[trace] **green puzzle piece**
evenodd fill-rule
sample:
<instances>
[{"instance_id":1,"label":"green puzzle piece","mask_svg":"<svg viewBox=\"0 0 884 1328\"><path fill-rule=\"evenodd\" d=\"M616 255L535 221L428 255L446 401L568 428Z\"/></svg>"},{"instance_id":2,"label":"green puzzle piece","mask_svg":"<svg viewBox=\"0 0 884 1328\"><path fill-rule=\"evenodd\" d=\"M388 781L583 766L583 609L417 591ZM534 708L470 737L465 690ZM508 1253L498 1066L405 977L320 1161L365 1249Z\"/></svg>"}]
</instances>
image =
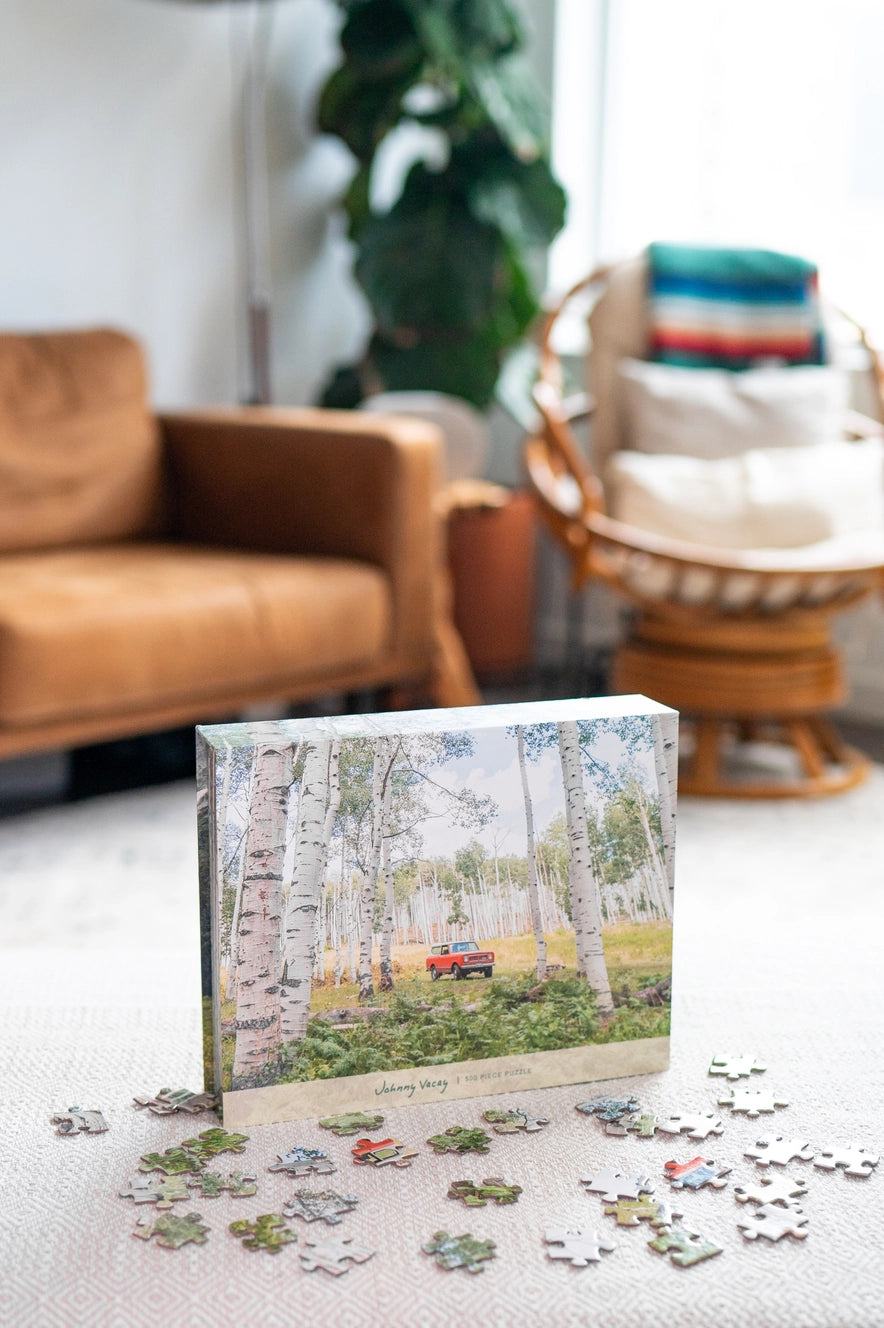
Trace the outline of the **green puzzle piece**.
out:
<instances>
[{"instance_id":1,"label":"green puzzle piece","mask_svg":"<svg viewBox=\"0 0 884 1328\"><path fill-rule=\"evenodd\" d=\"M202 1163L199 1158L181 1146L166 1150L162 1153L152 1152L142 1155L139 1165L139 1171L148 1172L152 1170L161 1170L168 1175L187 1173L199 1173L202 1169Z\"/></svg>"},{"instance_id":2,"label":"green puzzle piece","mask_svg":"<svg viewBox=\"0 0 884 1328\"><path fill-rule=\"evenodd\" d=\"M462 1266L470 1273L479 1273L484 1271L483 1263L494 1258L495 1242L479 1240L468 1233L455 1237L444 1231L434 1233L432 1240L422 1245L423 1251L434 1256L439 1265L448 1271Z\"/></svg>"},{"instance_id":3,"label":"green puzzle piece","mask_svg":"<svg viewBox=\"0 0 884 1328\"><path fill-rule=\"evenodd\" d=\"M450 1127L443 1133L432 1136L427 1141L437 1153L452 1151L462 1154L472 1151L480 1153L487 1153L490 1138L485 1131L477 1128L469 1128L455 1125Z\"/></svg>"},{"instance_id":4,"label":"green puzzle piece","mask_svg":"<svg viewBox=\"0 0 884 1328\"><path fill-rule=\"evenodd\" d=\"M506 1184L502 1178L485 1178L479 1186L468 1180L456 1181L451 1184L448 1193L448 1198L461 1199L467 1206L474 1207L484 1206L489 1199L500 1205L515 1203L522 1192L522 1186Z\"/></svg>"},{"instance_id":5,"label":"green puzzle piece","mask_svg":"<svg viewBox=\"0 0 884 1328\"><path fill-rule=\"evenodd\" d=\"M278 1253L285 1244L297 1242L298 1236L287 1227L282 1217L277 1214L264 1214L251 1221L244 1219L237 1220L230 1224L229 1230L236 1236L242 1238L243 1246L252 1251L264 1249L273 1254Z\"/></svg>"},{"instance_id":6,"label":"green puzzle piece","mask_svg":"<svg viewBox=\"0 0 884 1328\"><path fill-rule=\"evenodd\" d=\"M648 1220L651 1226L658 1228L671 1225L674 1217L682 1215L674 1213L670 1204L664 1200L659 1200L648 1194L643 1194L638 1199L621 1198L615 1203L607 1204L603 1210L606 1215L615 1217L618 1225L637 1226L640 1220Z\"/></svg>"},{"instance_id":7,"label":"green puzzle piece","mask_svg":"<svg viewBox=\"0 0 884 1328\"><path fill-rule=\"evenodd\" d=\"M353 1112L318 1120L318 1124L323 1128L331 1130L336 1136L346 1136L361 1132L371 1132L383 1123L384 1119L382 1115L375 1113Z\"/></svg>"},{"instance_id":8,"label":"green puzzle piece","mask_svg":"<svg viewBox=\"0 0 884 1328\"><path fill-rule=\"evenodd\" d=\"M158 1244L171 1248L177 1248L186 1243L191 1242L201 1244L206 1242L209 1228L203 1224L201 1214L192 1212L184 1216L173 1213L163 1214L151 1222L141 1219L132 1233L135 1237L145 1240L155 1237Z\"/></svg>"},{"instance_id":9,"label":"green puzzle piece","mask_svg":"<svg viewBox=\"0 0 884 1328\"><path fill-rule=\"evenodd\" d=\"M135 1204L154 1203L158 1209L170 1209L175 1201L191 1199L191 1194L183 1177L177 1176L161 1179L142 1177L131 1177L129 1190L119 1192L121 1197L134 1199Z\"/></svg>"},{"instance_id":10,"label":"green puzzle piece","mask_svg":"<svg viewBox=\"0 0 884 1328\"><path fill-rule=\"evenodd\" d=\"M230 1133L220 1127L214 1127L200 1133L198 1137L184 1140L180 1147L188 1150L203 1162L216 1155L226 1151L237 1153L242 1153L249 1137L242 1134Z\"/></svg>"},{"instance_id":11,"label":"green puzzle piece","mask_svg":"<svg viewBox=\"0 0 884 1328\"><path fill-rule=\"evenodd\" d=\"M199 1189L202 1197L217 1198L224 1192L228 1192L232 1197L249 1197L257 1192L256 1176L245 1176L238 1172L231 1173L226 1177L217 1172L201 1172L187 1183L191 1186Z\"/></svg>"},{"instance_id":12,"label":"green puzzle piece","mask_svg":"<svg viewBox=\"0 0 884 1328\"><path fill-rule=\"evenodd\" d=\"M683 1228L675 1228L663 1232L648 1243L651 1248L663 1253L669 1252L672 1258L672 1262L680 1266L687 1267L722 1253L723 1249L696 1233Z\"/></svg>"}]
</instances>

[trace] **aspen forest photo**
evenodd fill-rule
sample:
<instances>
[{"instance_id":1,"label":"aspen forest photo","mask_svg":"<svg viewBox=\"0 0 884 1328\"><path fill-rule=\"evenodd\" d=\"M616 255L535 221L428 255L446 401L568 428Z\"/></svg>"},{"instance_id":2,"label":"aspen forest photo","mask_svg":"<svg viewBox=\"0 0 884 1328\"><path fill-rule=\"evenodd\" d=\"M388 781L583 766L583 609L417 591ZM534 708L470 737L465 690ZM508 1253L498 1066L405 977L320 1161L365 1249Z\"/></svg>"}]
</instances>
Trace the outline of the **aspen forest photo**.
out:
<instances>
[{"instance_id":1,"label":"aspen forest photo","mask_svg":"<svg viewBox=\"0 0 884 1328\"><path fill-rule=\"evenodd\" d=\"M672 715L634 715L427 732L418 725L354 735L333 722L258 729L236 724L201 731L212 752L207 796L211 804L215 997L220 1006L221 1084L225 1091L668 1035L675 821L675 721Z\"/></svg>"}]
</instances>

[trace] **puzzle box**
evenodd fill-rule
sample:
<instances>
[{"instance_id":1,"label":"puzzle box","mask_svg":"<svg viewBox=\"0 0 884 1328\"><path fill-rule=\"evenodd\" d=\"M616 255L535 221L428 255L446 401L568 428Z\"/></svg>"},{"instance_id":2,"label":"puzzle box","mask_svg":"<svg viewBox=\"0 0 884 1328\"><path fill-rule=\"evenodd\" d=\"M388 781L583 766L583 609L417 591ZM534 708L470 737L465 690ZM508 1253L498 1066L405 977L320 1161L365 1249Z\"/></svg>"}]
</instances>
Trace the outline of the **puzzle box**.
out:
<instances>
[{"instance_id":1,"label":"puzzle box","mask_svg":"<svg viewBox=\"0 0 884 1328\"><path fill-rule=\"evenodd\" d=\"M223 1120L228 1128L411 1102L436 1101L659 1071L668 1065L676 783L677 713L643 697L631 696L199 727L197 731L202 950L206 1089L223 1093Z\"/></svg>"}]
</instances>

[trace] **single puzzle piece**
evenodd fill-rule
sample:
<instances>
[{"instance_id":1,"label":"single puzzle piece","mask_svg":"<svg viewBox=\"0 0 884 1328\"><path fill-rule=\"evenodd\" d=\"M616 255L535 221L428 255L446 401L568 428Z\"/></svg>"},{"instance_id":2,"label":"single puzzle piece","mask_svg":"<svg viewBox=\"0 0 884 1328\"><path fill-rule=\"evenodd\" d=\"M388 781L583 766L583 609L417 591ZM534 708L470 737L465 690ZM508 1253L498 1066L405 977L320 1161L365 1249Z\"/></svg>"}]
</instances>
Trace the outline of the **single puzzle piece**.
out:
<instances>
[{"instance_id":1,"label":"single puzzle piece","mask_svg":"<svg viewBox=\"0 0 884 1328\"><path fill-rule=\"evenodd\" d=\"M592 1176L580 1179L580 1183L584 1185L588 1192L601 1194L605 1202L613 1204L620 1198L637 1199L642 1192L652 1194L655 1188L650 1178L639 1174L631 1177L610 1168L600 1170Z\"/></svg>"},{"instance_id":2,"label":"single puzzle piece","mask_svg":"<svg viewBox=\"0 0 884 1328\"><path fill-rule=\"evenodd\" d=\"M432 1136L426 1142L431 1145L436 1153L442 1153L450 1151L462 1154L473 1151L484 1154L489 1151L490 1136L483 1130L455 1125L450 1127L443 1133Z\"/></svg>"},{"instance_id":3,"label":"single puzzle piece","mask_svg":"<svg viewBox=\"0 0 884 1328\"><path fill-rule=\"evenodd\" d=\"M243 1247L251 1251L264 1249L273 1254L278 1253L284 1245L298 1241L297 1235L286 1226L282 1217L277 1214L263 1214L253 1220L239 1219L230 1224L229 1229L234 1235L242 1239Z\"/></svg>"},{"instance_id":4,"label":"single puzzle piece","mask_svg":"<svg viewBox=\"0 0 884 1328\"><path fill-rule=\"evenodd\" d=\"M357 1140L357 1146L351 1150L355 1164L382 1166L391 1164L398 1168L406 1168L412 1165L414 1158L418 1156L418 1150L405 1144L401 1141L390 1138L375 1142L368 1139Z\"/></svg>"},{"instance_id":5,"label":"single puzzle piece","mask_svg":"<svg viewBox=\"0 0 884 1328\"><path fill-rule=\"evenodd\" d=\"M754 1055L727 1053L719 1053L714 1055L708 1071L709 1075L726 1075L729 1080L736 1080L741 1077L748 1077L754 1072L765 1072L767 1067L756 1059Z\"/></svg>"},{"instance_id":6,"label":"single puzzle piece","mask_svg":"<svg viewBox=\"0 0 884 1328\"><path fill-rule=\"evenodd\" d=\"M169 1209L175 1201L190 1199L191 1195L184 1179L177 1177L161 1179L140 1175L130 1179L129 1189L119 1192L120 1197L132 1198L136 1204L154 1203L158 1209Z\"/></svg>"},{"instance_id":7,"label":"single puzzle piece","mask_svg":"<svg viewBox=\"0 0 884 1328\"><path fill-rule=\"evenodd\" d=\"M106 1132L109 1127L103 1116L102 1112L98 1110L84 1110L77 1106L73 1106L64 1111L57 1112L51 1116L50 1123L57 1126L57 1134L67 1136L74 1136L81 1133L94 1134Z\"/></svg>"},{"instance_id":8,"label":"single puzzle piece","mask_svg":"<svg viewBox=\"0 0 884 1328\"><path fill-rule=\"evenodd\" d=\"M631 1096L626 1099L620 1099L602 1096L576 1105L576 1109L583 1113L594 1116L604 1122L618 1121L624 1116L633 1114L641 1109L638 1099Z\"/></svg>"},{"instance_id":9,"label":"single puzzle piece","mask_svg":"<svg viewBox=\"0 0 884 1328\"><path fill-rule=\"evenodd\" d=\"M484 1263L495 1257L496 1244L492 1241L478 1239L467 1233L455 1237L444 1231L437 1231L431 1241L424 1243L420 1248L426 1253L433 1255L438 1265L448 1271L461 1267L471 1274L481 1273L484 1269Z\"/></svg>"},{"instance_id":10,"label":"single puzzle piece","mask_svg":"<svg viewBox=\"0 0 884 1328\"><path fill-rule=\"evenodd\" d=\"M221 1153L229 1151L238 1154L244 1152L244 1146L249 1137L243 1134L230 1133L220 1127L213 1127L202 1132L196 1137L182 1141L180 1147L188 1150L204 1162Z\"/></svg>"},{"instance_id":11,"label":"single puzzle piece","mask_svg":"<svg viewBox=\"0 0 884 1328\"><path fill-rule=\"evenodd\" d=\"M179 1146L161 1152L150 1152L142 1155L139 1164L139 1170L143 1172L149 1172L153 1170L161 1170L167 1175L202 1172L203 1164L198 1157L187 1149Z\"/></svg>"},{"instance_id":12,"label":"single puzzle piece","mask_svg":"<svg viewBox=\"0 0 884 1328\"><path fill-rule=\"evenodd\" d=\"M336 1166L328 1158L328 1154L320 1149L312 1149L298 1146L284 1154L277 1154L278 1161L268 1166L269 1172L284 1172L292 1177L302 1177L312 1174L328 1174L336 1172Z\"/></svg>"},{"instance_id":13,"label":"single puzzle piece","mask_svg":"<svg viewBox=\"0 0 884 1328\"><path fill-rule=\"evenodd\" d=\"M660 1126L660 1118L650 1113L645 1112L641 1113L631 1113L615 1121L605 1121L604 1130L606 1134L625 1138L629 1133L635 1133L637 1137L652 1138Z\"/></svg>"},{"instance_id":14,"label":"single puzzle piece","mask_svg":"<svg viewBox=\"0 0 884 1328\"><path fill-rule=\"evenodd\" d=\"M879 1156L864 1148L856 1146L851 1143L838 1147L830 1145L818 1153L814 1159L814 1167L829 1170L841 1169L847 1175L867 1178L879 1161Z\"/></svg>"},{"instance_id":15,"label":"single puzzle piece","mask_svg":"<svg viewBox=\"0 0 884 1328\"><path fill-rule=\"evenodd\" d=\"M569 1229L561 1227L550 1227L544 1231L544 1241L548 1245L547 1254L552 1259L566 1259L575 1267L587 1267L590 1263L600 1261L602 1252L611 1252L617 1247L614 1242L604 1239L598 1231L583 1229Z\"/></svg>"},{"instance_id":16,"label":"single puzzle piece","mask_svg":"<svg viewBox=\"0 0 884 1328\"><path fill-rule=\"evenodd\" d=\"M383 1115L375 1113L351 1112L318 1120L319 1127L331 1130L336 1136L346 1136L355 1134L361 1131L371 1131L379 1127L384 1121Z\"/></svg>"},{"instance_id":17,"label":"single puzzle piece","mask_svg":"<svg viewBox=\"0 0 884 1328\"><path fill-rule=\"evenodd\" d=\"M681 1218L683 1214L673 1209L668 1201L657 1199L650 1195L644 1194L637 1199L620 1199L615 1203L607 1204L603 1210L605 1215L614 1216L618 1225L637 1226L641 1220L647 1220L654 1229L671 1226L676 1218Z\"/></svg>"},{"instance_id":18,"label":"single puzzle piece","mask_svg":"<svg viewBox=\"0 0 884 1328\"><path fill-rule=\"evenodd\" d=\"M507 1134L521 1132L537 1132L550 1122L548 1118L534 1118L519 1110L490 1110L483 1113L483 1119L490 1124L496 1133Z\"/></svg>"},{"instance_id":19,"label":"single puzzle piece","mask_svg":"<svg viewBox=\"0 0 884 1328\"><path fill-rule=\"evenodd\" d=\"M489 1199L500 1205L514 1204L522 1192L522 1186L507 1184L502 1178L492 1177L484 1179L479 1186L468 1180L456 1181L452 1182L448 1191L449 1198L462 1200L469 1207L483 1207Z\"/></svg>"},{"instance_id":20,"label":"single puzzle piece","mask_svg":"<svg viewBox=\"0 0 884 1328\"><path fill-rule=\"evenodd\" d=\"M807 1183L803 1178L777 1177L768 1175L759 1177L758 1183L750 1186L741 1185L734 1188L734 1197L738 1203L751 1202L755 1204L779 1204L783 1206L794 1206L795 1201L800 1201L806 1193Z\"/></svg>"},{"instance_id":21,"label":"single puzzle piece","mask_svg":"<svg viewBox=\"0 0 884 1328\"><path fill-rule=\"evenodd\" d=\"M664 1173L674 1189L690 1188L696 1190L708 1184L717 1189L723 1188L727 1183L727 1177L731 1171L731 1167L718 1167L713 1159L705 1159L699 1156L682 1164L672 1161L664 1163Z\"/></svg>"},{"instance_id":22,"label":"single puzzle piece","mask_svg":"<svg viewBox=\"0 0 884 1328\"><path fill-rule=\"evenodd\" d=\"M218 1105L218 1097L207 1093L193 1093L186 1089L172 1090L168 1088L161 1088L153 1097L146 1095L134 1097L133 1102L137 1109L148 1108L153 1114L166 1115L182 1112L188 1114L198 1114L202 1112L215 1110Z\"/></svg>"},{"instance_id":23,"label":"single puzzle piece","mask_svg":"<svg viewBox=\"0 0 884 1328\"><path fill-rule=\"evenodd\" d=\"M807 1235L807 1224L809 1220L798 1206L783 1207L771 1203L767 1203L748 1211L736 1224L746 1240L756 1240L760 1235L774 1242L789 1234L797 1239L804 1239Z\"/></svg>"},{"instance_id":24,"label":"single puzzle piece","mask_svg":"<svg viewBox=\"0 0 884 1328\"><path fill-rule=\"evenodd\" d=\"M658 1123L658 1128L665 1133L676 1134L687 1133L691 1139L705 1139L710 1134L721 1135L724 1131L724 1125L720 1117L713 1112L705 1113L681 1114L673 1115Z\"/></svg>"},{"instance_id":25,"label":"single puzzle piece","mask_svg":"<svg viewBox=\"0 0 884 1328\"><path fill-rule=\"evenodd\" d=\"M350 1212L358 1202L357 1196L351 1195L344 1196L334 1191L313 1191L302 1189L295 1192L293 1196L282 1209L283 1215L290 1218L297 1217L307 1222L322 1221L334 1225L341 1222L342 1216Z\"/></svg>"},{"instance_id":26,"label":"single puzzle piece","mask_svg":"<svg viewBox=\"0 0 884 1328\"><path fill-rule=\"evenodd\" d=\"M794 1159L810 1162L814 1156L814 1149L808 1142L797 1139L789 1139L782 1135L765 1135L757 1140L754 1148L745 1150L743 1155L754 1159L760 1168L769 1164L786 1165Z\"/></svg>"},{"instance_id":27,"label":"single puzzle piece","mask_svg":"<svg viewBox=\"0 0 884 1328\"><path fill-rule=\"evenodd\" d=\"M674 1227L663 1232L648 1243L650 1248L662 1253L670 1253L672 1262L682 1267L688 1267L722 1253L723 1249L690 1228L684 1227Z\"/></svg>"},{"instance_id":28,"label":"single puzzle piece","mask_svg":"<svg viewBox=\"0 0 884 1328\"><path fill-rule=\"evenodd\" d=\"M718 1105L727 1105L735 1112L745 1112L750 1117L755 1118L761 1113L773 1112L777 1107L786 1107L790 1104L788 1100L776 1097L770 1090L731 1089L729 1093L718 1098Z\"/></svg>"},{"instance_id":29,"label":"single puzzle piece","mask_svg":"<svg viewBox=\"0 0 884 1328\"><path fill-rule=\"evenodd\" d=\"M160 1215L150 1222L145 1218L139 1220L132 1235L145 1241L155 1237L158 1244L168 1248L178 1248L188 1242L202 1244L206 1242L210 1228L204 1225L200 1213L192 1212L185 1215L171 1213Z\"/></svg>"},{"instance_id":30,"label":"single puzzle piece","mask_svg":"<svg viewBox=\"0 0 884 1328\"><path fill-rule=\"evenodd\" d=\"M335 1236L319 1241L305 1240L305 1246L299 1252L301 1264L305 1271L311 1272L320 1268L334 1276L339 1276L349 1271L350 1262L362 1263L373 1257L375 1252L366 1246L355 1244L351 1237Z\"/></svg>"},{"instance_id":31,"label":"single puzzle piece","mask_svg":"<svg viewBox=\"0 0 884 1328\"><path fill-rule=\"evenodd\" d=\"M217 1198L225 1191L232 1197L252 1197L257 1191L257 1176L233 1172L224 1177L220 1172L202 1172L190 1178L186 1183L190 1188L199 1188L202 1198Z\"/></svg>"}]
</instances>

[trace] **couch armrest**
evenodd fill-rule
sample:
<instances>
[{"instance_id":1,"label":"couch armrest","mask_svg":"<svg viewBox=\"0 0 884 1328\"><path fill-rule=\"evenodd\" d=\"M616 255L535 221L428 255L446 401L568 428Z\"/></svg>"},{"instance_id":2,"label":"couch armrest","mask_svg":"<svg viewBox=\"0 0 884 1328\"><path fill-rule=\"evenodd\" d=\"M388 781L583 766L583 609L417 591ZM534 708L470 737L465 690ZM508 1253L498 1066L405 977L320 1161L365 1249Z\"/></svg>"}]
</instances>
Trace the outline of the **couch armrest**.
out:
<instances>
[{"instance_id":1,"label":"couch armrest","mask_svg":"<svg viewBox=\"0 0 884 1328\"><path fill-rule=\"evenodd\" d=\"M394 587L394 652L426 659L433 650L435 591L441 556L441 530L434 509L440 437L435 427L419 420L340 411L247 407L160 415L171 495L170 535L188 541L276 552L315 554L362 559L386 570Z\"/></svg>"}]
</instances>

